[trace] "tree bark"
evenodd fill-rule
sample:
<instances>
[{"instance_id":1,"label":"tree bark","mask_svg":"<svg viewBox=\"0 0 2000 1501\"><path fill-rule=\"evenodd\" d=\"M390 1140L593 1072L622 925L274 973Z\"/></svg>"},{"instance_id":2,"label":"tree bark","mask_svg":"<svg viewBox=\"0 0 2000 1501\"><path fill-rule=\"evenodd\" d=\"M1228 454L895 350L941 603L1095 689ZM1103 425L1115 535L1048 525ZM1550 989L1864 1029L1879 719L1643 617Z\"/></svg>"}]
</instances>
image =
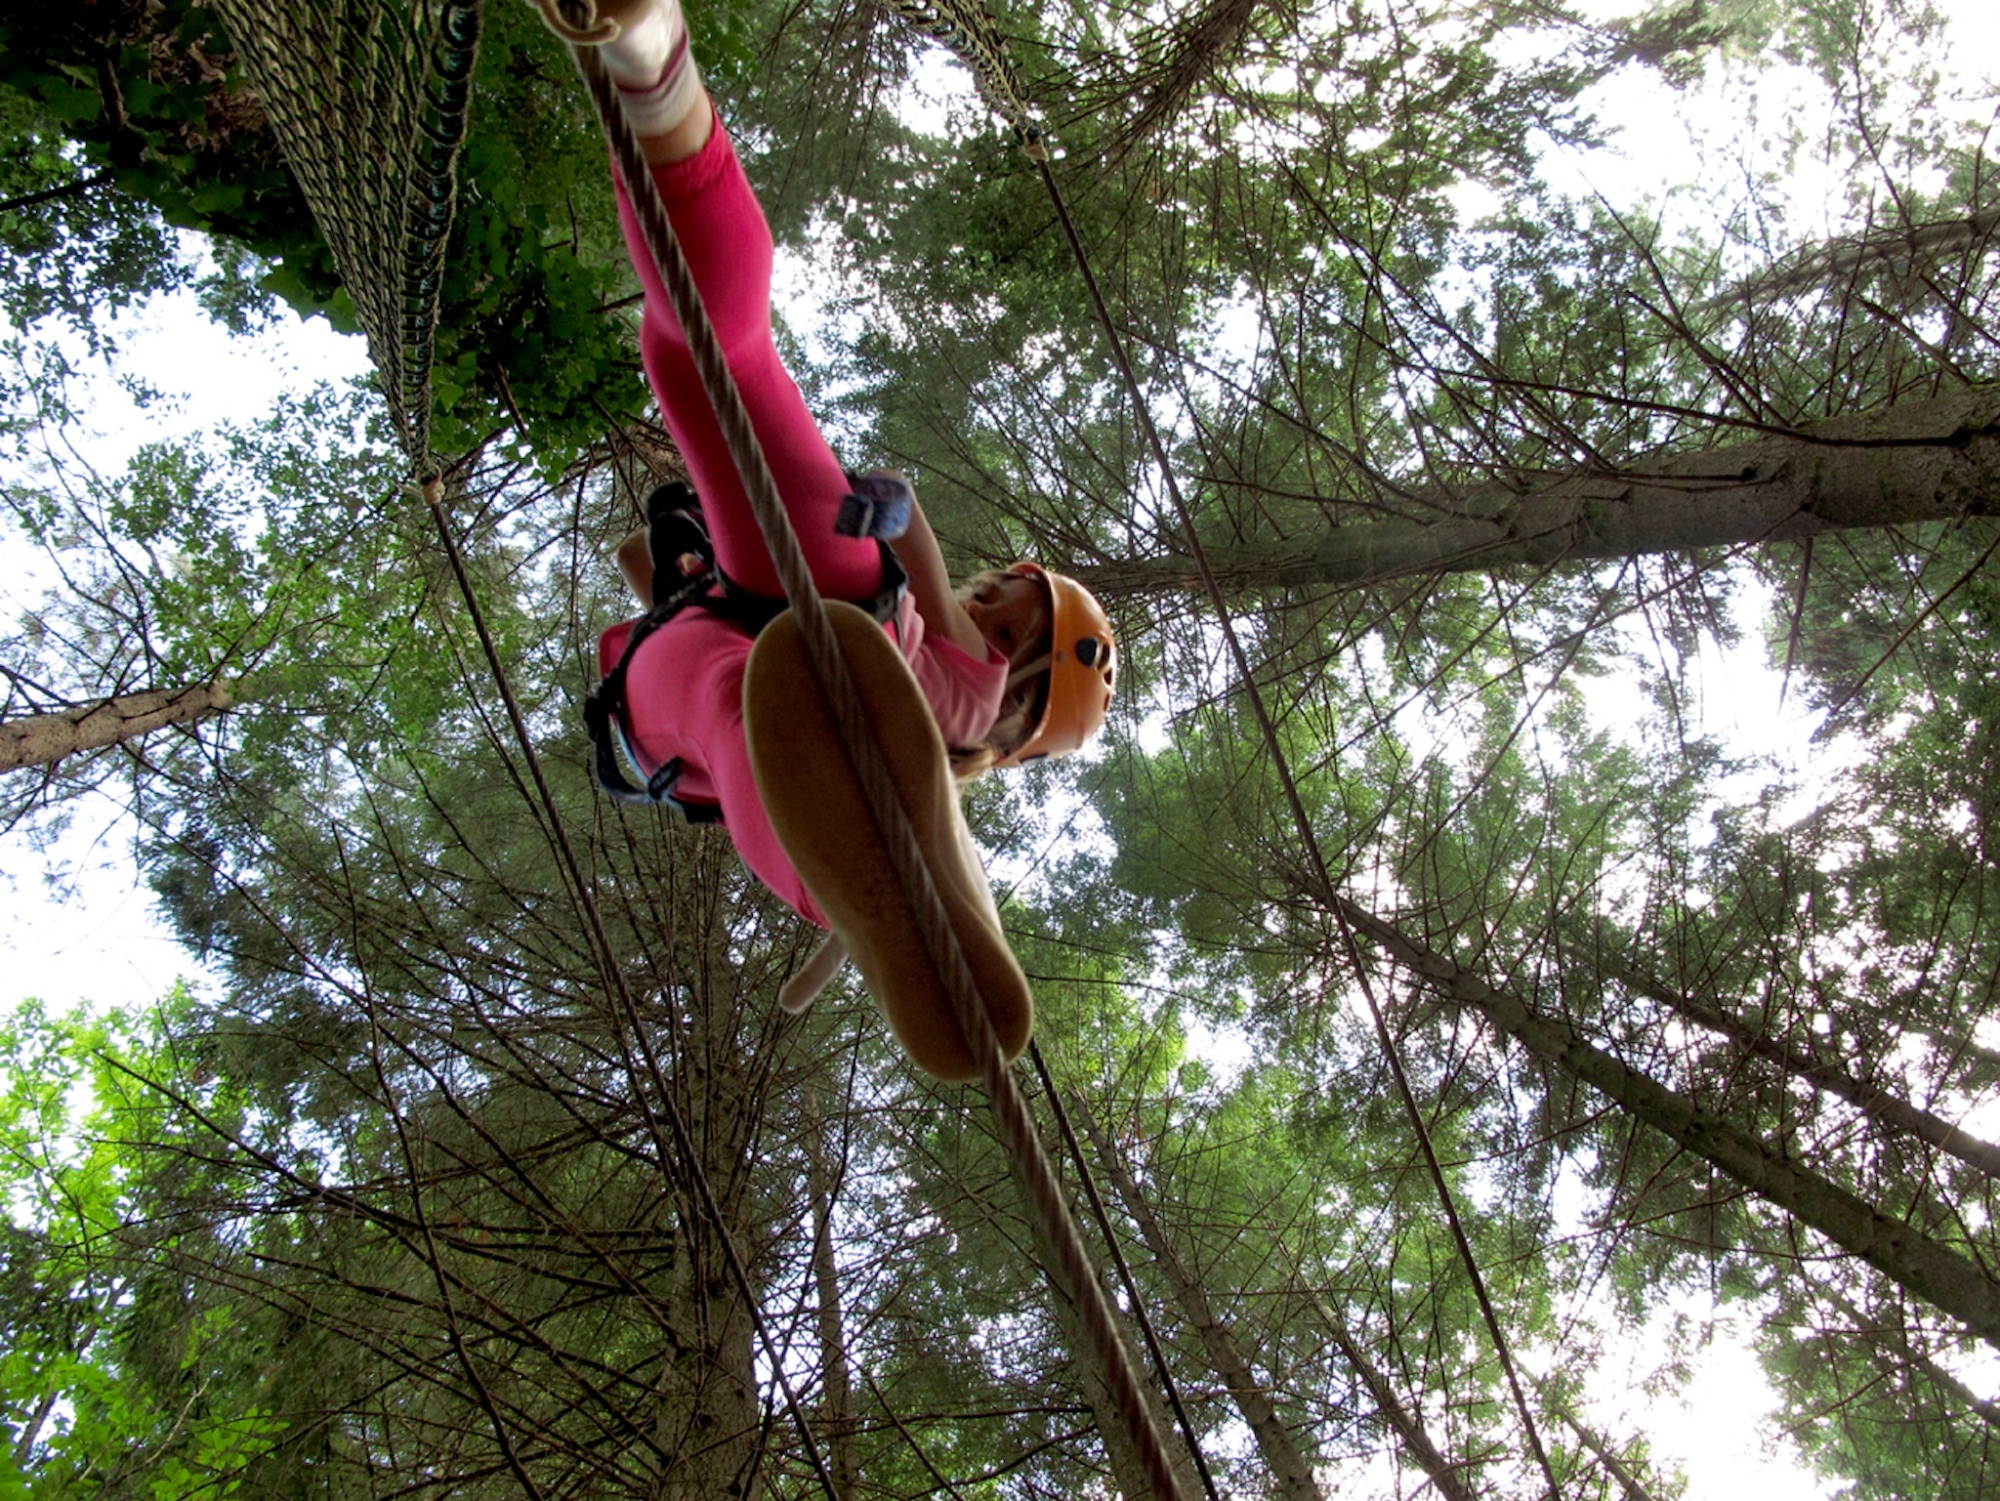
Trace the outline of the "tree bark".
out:
<instances>
[{"instance_id":1,"label":"tree bark","mask_svg":"<svg viewBox=\"0 0 2000 1501\"><path fill-rule=\"evenodd\" d=\"M1461 1477L1461 1467L1452 1463L1433 1443L1418 1414L1411 1411L1404 1403L1385 1373L1366 1356L1350 1335L1343 1320L1338 1318L1315 1289L1306 1293L1323 1324L1369 1392L1380 1415L1405 1450L1421 1468L1444 1501L1475 1501L1475 1493Z\"/></svg>"},{"instance_id":2,"label":"tree bark","mask_svg":"<svg viewBox=\"0 0 2000 1501\"><path fill-rule=\"evenodd\" d=\"M845 1356L843 1324L832 1225L833 1177L826 1164L823 1119L816 1091L809 1091L807 1110L808 1185L814 1232L812 1260L823 1383L823 1412L828 1444L828 1464L836 1501L850 1501L859 1491L859 1459L851 1380Z\"/></svg>"},{"instance_id":3,"label":"tree bark","mask_svg":"<svg viewBox=\"0 0 2000 1501\"><path fill-rule=\"evenodd\" d=\"M1903 1130L1993 1179L2000 1180L2000 1148L1970 1135L1946 1120L1851 1074L1839 1064L1825 1061L1769 1035L1763 1029L1716 1006L1695 1000L1670 986L1651 980L1627 966L1615 966L1611 977L1708 1030L1721 1034L1749 1054L1771 1062L1788 1074L1842 1098L1877 1122Z\"/></svg>"},{"instance_id":4,"label":"tree bark","mask_svg":"<svg viewBox=\"0 0 2000 1501\"><path fill-rule=\"evenodd\" d=\"M1921 264L1935 266L1940 260L1962 254L1991 239L2000 222L2000 211L1986 209L1965 217L1877 229L1862 234L1837 238L1811 248L1706 300L1700 305L1709 310L1724 309L1739 303L1771 300L1815 289L1833 292L1845 291L1857 277L1875 273L1901 278Z\"/></svg>"},{"instance_id":5,"label":"tree bark","mask_svg":"<svg viewBox=\"0 0 2000 1501\"><path fill-rule=\"evenodd\" d=\"M1203 1286L1186 1266L1119 1155L1094 1118L1079 1102L1078 1112L1098 1154L1143 1239L1169 1283L1188 1323L1195 1329L1210 1360L1255 1437L1266 1466L1277 1485L1277 1494L1289 1501L1325 1501L1310 1463L1277 1413L1264 1383L1253 1371L1240 1350L1229 1326L1216 1314Z\"/></svg>"},{"instance_id":6,"label":"tree bark","mask_svg":"<svg viewBox=\"0 0 2000 1501\"><path fill-rule=\"evenodd\" d=\"M1899 1320L1870 1317L1833 1287L1824 1286L1817 1289L1850 1324L1853 1338L1865 1344L1870 1361L1892 1381L1903 1381L1913 1369L1959 1402L1989 1428L2000 1433L2000 1402L1983 1398L1911 1341L1907 1327Z\"/></svg>"},{"instance_id":7,"label":"tree bark","mask_svg":"<svg viewBox=\"0 0 2000 1501\"><path fill-rule=\"evenodd\" d=\"M1088 1356L1091 1346L1075 1291L1068 1285L1039 1216L1028 1217L1039 1264L1050 1291L1052 1308L1065 1345L1075 1354L1071 1367L1082 1395L1091 1409L1110 1466L1115 1493L1125 1501L1155 1501L1160 1496L1097 1363ZM1144 1388L1183 1495L1200 1495L1202 1485L1183 1446L1174 1440L1172 1420L1155 1386ZM1017 1162L1009 1167L1024 1203L1033 1203ZM1129 1351L1134 1344L1129 1331L1120 1330Z\"/></svg>"},{"instance_id":8,"label":"tree bark","mask_svg":"<svg viewBox=\"0 0 2000 1501\"><path fill-rule=\"evenodd\" d=\"M1539 1057L1598 1090L1625 1110L1908 1289L1953 1316L1986 1341L2000 1347L2000 1288L1977 1264L1908 1224L1884 1214L1871 1204L1589 1043L1565 1022L1540 1015L1514 995L1497 989L1348 899L1331 893L1331 900L1356 928L1436 985L1450 1000L1470 1008Z\"/></svg>"},{"instance_id":9,"label":"tree bark","mask_svg":"<svg viewBox=\"0 0 2000 1501\"><path fill-rule=\"evenodd\" d=\"M194 722L226 711L244 700L243 685L219 682L174 689L143 690L49 714L24 716L0 723L0 772L53 763L80 752L133 741L163 726Z\"/></svg>"},{"instance_id":10,"label":"tree bark","mask_svg":"<svg viewBox=\"0 0 2000 1501\"><path fill-rule=\"evenodd\" d=\"M1899 1355L1877 1348L1873 1358L1885 1374L1896 1375L1895 1359L1900 1358L1945 1392L1964 1404L1966 1410L1978 1418L1990 1429L2000 1432L2000 1403L1981 1397L1957 1377L1929 1356L1908 1347L1906 1343Z\"/></svg>"},{"instance_id":11,"label":"tree bark","mask_svg":"<svg viewBox=\"0 0 2000 1501\"><path fill-rule=\"evenodd\" d=\"M1211 547L1209 559L1225 583L1270 586L1359 586L1407 576L1596 560L1803 539L1845 529L1887 527L2000 515L2000 392L1983 387L1712 448L1645 459L1618 470L1386 495L1383 503L1399 510L1435 513L1438 521L1391 520L1343 524L1315 536L1275 539L1253 547ZM1077 570L1086 583L1122 592L1193 584L1190 560L1169 558Z\"/></svg>"},{"instance_id":12,"label":"tree bark","mask_svg":"<svg viewBox=\"0 0 2000 1501\"><path fill-rule=\"evenodd\" d=\"M667 1304L678 1341L662 1369L655 1420L660 1450L671 1458L651 1485L651 1501L709 1501L722 1496L754 1501L768 1492L764 1477L766 1437L755 1371L755 1329L752 1312L735 1280L720 1232L685 1189L677 1195L681 1235ZM756 1065L741 1047L741 996L731 984L712 982L696 986L673 1084L698 1159L694 1167L706 1176L723 1219L746 1265L754 1265L761 1234L753 1220L746 1164L756 1125ZM730 966L731 957L711 931L707 965Z\"/></svg>"},{"instance_id":13,"label":"tree bark","mask_svg":"<svg viewBox=\"0 0 2000 1501\"><path fill-rule=\"evenodd\" d=\"M1618 1485L1625 1501L1658 1501L1652 1492L1647 1489L1642 1480L1624 1460L1612 1450L1604 1438L1576 1417L1566 1406L1558 1405L1556 1410L1560 1420L1568 1426L1587 1450L1596 1458Z\"/></svg>"}]
</instances>

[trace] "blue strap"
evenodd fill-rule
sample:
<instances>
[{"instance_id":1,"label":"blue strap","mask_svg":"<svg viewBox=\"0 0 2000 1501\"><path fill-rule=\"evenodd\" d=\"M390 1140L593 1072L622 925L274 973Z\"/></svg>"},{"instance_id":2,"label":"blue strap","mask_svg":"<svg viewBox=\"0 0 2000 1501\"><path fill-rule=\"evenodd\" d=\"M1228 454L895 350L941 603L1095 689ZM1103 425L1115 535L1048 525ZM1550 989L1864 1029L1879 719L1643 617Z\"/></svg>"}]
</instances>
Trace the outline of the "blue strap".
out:
<instances>
[{"instance_id":1,"label":"blue strap","mask_svg":"<svg viewBox=\"0 0 2000 1501\"><path fill-rule=\"evenodd\" d=\"M886 471L871 471L859 474L848 472L845 477L853 490L842 499L835 527L837 534L852 537L868 537L886 541L902 536L910 525L914 508L914 494L908 483L899 475Z\"/></svg>"}]
</instances>

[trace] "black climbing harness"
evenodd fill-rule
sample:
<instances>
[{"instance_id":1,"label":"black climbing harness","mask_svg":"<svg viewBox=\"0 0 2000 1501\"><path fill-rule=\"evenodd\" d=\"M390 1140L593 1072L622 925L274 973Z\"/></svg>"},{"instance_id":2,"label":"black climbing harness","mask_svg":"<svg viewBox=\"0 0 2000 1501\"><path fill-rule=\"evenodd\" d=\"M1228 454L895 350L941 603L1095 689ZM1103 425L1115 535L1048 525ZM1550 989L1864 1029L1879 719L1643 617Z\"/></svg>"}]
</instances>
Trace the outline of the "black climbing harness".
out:
<instances>
[{"instance_id":1,"label":"black climbing harness","mask_svg":"<svg viewBox=\"0 0 2000 1501\"><path fill-rule=\"evenodd\" d=\"M632 745L625 724L627 671L642 643L686 608L700 608L742 627L752 639L788 607L786 600L753 593L729 578L716 563L696 492L682 481L657 486L647 500L648 546L656 579L679 578L680 582L633 624L618 662L586 698L582 715L595 752L595 772L600 788L621 802L662 806L688 824L721 824L723 810L714 802L682 800L676 791L683 768L682 758L672 757L638 784L629 779L618 757L643 772L644 764ZM862 607L884 624L896 620L908 577L884 538L902 531L895 523L895 496L883 493L890 483L883 475L848 475L856 493L845 498L838 528L843 534L874 536L883 556L883 589ZM700 566L683 577L683 558L698 558ZM907 496L907 485L893 480ZM901 511L906 525L908 504Z\"/></svg>"}]
</instances>

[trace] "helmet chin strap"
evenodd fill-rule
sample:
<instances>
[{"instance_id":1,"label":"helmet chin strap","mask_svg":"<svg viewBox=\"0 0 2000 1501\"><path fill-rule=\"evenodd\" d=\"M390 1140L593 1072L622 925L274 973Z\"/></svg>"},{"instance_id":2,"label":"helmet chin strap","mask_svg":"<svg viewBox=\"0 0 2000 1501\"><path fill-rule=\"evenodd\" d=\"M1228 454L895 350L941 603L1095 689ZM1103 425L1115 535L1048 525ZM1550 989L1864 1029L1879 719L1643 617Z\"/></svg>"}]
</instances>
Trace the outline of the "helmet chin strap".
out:
<instances>
[{"instance_id":1,"label":"helmet chin strap","mask_svg":"<svg viewBox=\"0 0 2000 1501\"><path fill-rule=\"evenodd\" d=\"M1052 654L1046 653L1029 663L1010 670L1006 687L1010 690L1029 680L1048 669L1052 662Z\"/></svg>"},{"instance_id":2,"label":"helmet chin strap","mask_svg":"<svg viewBox=\"0 0 2000 1501\"><path fill-rule=\"evenodd\" d=\"M1013 667L1009 674L1006 687L1010 691L1049 669L1053 659L1052 651L1043 654L1026 664ZM1043 614L1035 634L1040 635L1052 633L1054 622L1054 609L1053 592L1047 581L1033 574L1020 574L1036 583L1042 602Z\"/></svg>"}]
</instances>

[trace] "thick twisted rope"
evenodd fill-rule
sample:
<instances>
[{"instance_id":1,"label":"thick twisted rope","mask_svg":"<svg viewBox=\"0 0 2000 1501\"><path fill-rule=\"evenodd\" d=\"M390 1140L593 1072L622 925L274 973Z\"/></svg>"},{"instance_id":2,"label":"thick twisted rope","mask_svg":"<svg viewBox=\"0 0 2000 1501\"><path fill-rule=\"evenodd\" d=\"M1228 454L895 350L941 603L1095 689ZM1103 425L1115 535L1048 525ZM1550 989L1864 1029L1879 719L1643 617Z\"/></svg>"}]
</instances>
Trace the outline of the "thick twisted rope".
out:
<instances>
[{"instance_id":1,"label":"thick twisted rope","mask_svg":"<svg viewBox=\"0 0 2000 1501\"><path fill-rule=\"evenodd\" d=\"M1023 1096L1011 1075L989 1016L850 675L773 476L643 152L620 107L615 86L594 49L572 46L571 52L589 90L658 272L686 338L695 364L800 627L807 654L832 710L932 962L936 966L986 1087L1005 1146L1015 1155L1080 1314L1101 1374L1159 1497L1182 1501L1182 1489L1111 1309L1044 1150Z\"/></svg>"}]
</instances>

